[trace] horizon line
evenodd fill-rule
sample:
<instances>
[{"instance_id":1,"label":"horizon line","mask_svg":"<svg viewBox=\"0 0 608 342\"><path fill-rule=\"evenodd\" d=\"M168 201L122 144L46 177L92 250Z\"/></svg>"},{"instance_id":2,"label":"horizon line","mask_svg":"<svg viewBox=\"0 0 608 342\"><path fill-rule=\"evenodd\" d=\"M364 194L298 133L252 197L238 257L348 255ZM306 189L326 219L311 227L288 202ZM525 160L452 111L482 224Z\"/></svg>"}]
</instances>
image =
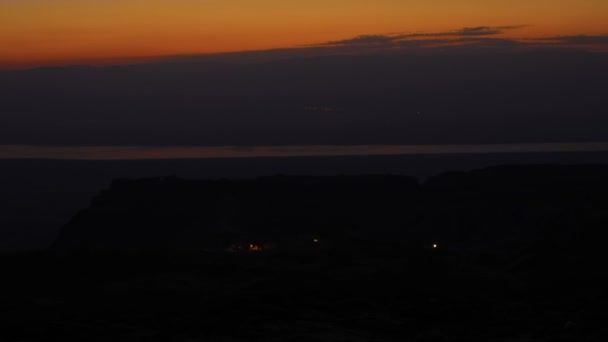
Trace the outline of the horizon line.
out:
<instances>
[{"instance_id":1,"label":"horizon line","mask_svg":"<svg viewBox=\"0 0 608 342\"><path fill-rule=\"evenodd\" d=\"M313 145L223 146L49 146L18 144L8 144L0 145L0 160L21 159L74 160L106 161L117 160L157 160L180 159L219 159L242 158L273 158L308 157L377 156L463 154L535 153L586 152L608 152L608 142L581 142L565 143L513 143L491 144L461 144L405 145Z\"/></svg>"}]
</instances>

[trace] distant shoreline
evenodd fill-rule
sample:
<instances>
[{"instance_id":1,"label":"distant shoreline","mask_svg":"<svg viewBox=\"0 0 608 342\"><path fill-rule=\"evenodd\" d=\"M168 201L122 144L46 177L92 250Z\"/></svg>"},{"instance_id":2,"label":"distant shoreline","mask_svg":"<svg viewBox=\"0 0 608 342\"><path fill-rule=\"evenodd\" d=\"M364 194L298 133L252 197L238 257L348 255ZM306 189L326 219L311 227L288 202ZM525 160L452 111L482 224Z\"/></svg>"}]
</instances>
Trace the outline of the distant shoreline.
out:
<instances>
[{"instance_id":1,"label":"distant shoreline","mask_svg":"<svg viewBox=\"0 0 608 342\"><path fill-rule=\"evenodd\" d=\"M552 153L575 152L608 152L608 142L580 142L578 143L533 143L511 144L466 144L444 145L319 145L285 146L107 146L47 146L25 145L0 145L0 160L29 159L64 160L156 160L179 159L254 158L315 157L364 156L433 155L515 153Z\"/></svg>"}]
</instances>

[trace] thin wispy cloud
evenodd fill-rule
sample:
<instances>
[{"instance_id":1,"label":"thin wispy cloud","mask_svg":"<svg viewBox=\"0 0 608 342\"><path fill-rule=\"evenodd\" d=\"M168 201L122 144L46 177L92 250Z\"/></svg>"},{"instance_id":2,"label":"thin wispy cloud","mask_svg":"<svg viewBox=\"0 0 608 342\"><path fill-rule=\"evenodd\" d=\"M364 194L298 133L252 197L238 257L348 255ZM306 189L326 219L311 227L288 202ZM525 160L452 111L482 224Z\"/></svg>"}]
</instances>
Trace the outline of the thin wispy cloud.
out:
<instances>
[{"instance_id":1,"label":"thin wispy cloud","mask_svg":"<svg viewBox=\"0 0 608 342\"><path fill-rule=\"evenodd\" d=\"M528 25L509 25L507 26L485 26L465 27L457 30L438 32L399 33L383 34L361 35L346 39L331 41L309 45L309 47L328 48L346 51L391 51L398 50L413 51L439 47L444 48L478 48L504 51L541 48L565 48L608 51L608 35L575 35L555 36L532 38L512 38L512 33L509 38L500 35L530 26Z\"/></svg>"},{"instance_id":2,"label":"thin wispy cloud","mask_svg":"<svg viewBox=\"0 0 608 342\"><path fill-rule=\"evenodd\" d=\"M492 27L488 26L466 27L458 30L441 32L413 33L404 33L381 35L362 35L347 39L327 42L312 45L319 46L382 46L391 46L402 45L402 43L414 40L423 40L437 38L450 38L469 37L490 36L502 34L508 31L522 28L528 25L512 25L510 26L500 26Z\"/></svg>"},{"instance_id":3,"label":"thin wispy cloud","mask_svg":"<svg viewBox=\"0 0 608 342\"><path fill-rule=\"evenodd\" d=\"M608 34L604 35L578 35L564 36L548 37L535 39L535 41L545 42L550 43L564 44L571 45L608 45Z\"/></svg>"}]
</instances>

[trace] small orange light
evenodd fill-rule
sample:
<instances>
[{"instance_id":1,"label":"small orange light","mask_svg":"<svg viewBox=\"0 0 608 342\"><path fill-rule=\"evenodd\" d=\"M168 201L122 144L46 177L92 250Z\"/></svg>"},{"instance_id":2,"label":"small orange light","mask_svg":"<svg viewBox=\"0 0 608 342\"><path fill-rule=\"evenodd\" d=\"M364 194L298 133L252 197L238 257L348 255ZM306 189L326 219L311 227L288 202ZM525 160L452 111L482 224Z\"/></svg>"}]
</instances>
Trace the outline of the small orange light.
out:
<instances>
[{"instance_id":1,"label":"small orange light","mask_svg":"<svg viewBox=\"0 0 608 342\"><path fill-rule=\"evenodd\" d=\"M254 244L250 244L249 247L249 251L252 252L259 252L263 250L262 246Z\"/></svg>"}]
</instances>

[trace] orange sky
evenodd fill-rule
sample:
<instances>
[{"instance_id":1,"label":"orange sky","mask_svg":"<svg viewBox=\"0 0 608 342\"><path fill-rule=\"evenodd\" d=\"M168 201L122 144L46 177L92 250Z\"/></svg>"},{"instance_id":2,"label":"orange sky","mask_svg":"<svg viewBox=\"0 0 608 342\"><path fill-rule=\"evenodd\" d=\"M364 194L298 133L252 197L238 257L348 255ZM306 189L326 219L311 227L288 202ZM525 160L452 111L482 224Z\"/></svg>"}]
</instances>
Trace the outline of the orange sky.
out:
<instances>
[{"instance_id":1,"label":"orange sky","mask_svg":"<svg viewBox=\"0 0 608 342\"><path fill-rule=\"evenodd\" d=\"M582 34L595 35L608 33L608 0L598 0L367 0L124 0L0 0L0 66L41 65L80 62L91 60L110 60L142 56L158 56L236 51L289 47L342 39L364 34L385 34L395 32L433 32L453 30L469 26L494 26L527 24L532 26L509 32L510 37L519 38Z\"/></svg>"}]
</instances>

